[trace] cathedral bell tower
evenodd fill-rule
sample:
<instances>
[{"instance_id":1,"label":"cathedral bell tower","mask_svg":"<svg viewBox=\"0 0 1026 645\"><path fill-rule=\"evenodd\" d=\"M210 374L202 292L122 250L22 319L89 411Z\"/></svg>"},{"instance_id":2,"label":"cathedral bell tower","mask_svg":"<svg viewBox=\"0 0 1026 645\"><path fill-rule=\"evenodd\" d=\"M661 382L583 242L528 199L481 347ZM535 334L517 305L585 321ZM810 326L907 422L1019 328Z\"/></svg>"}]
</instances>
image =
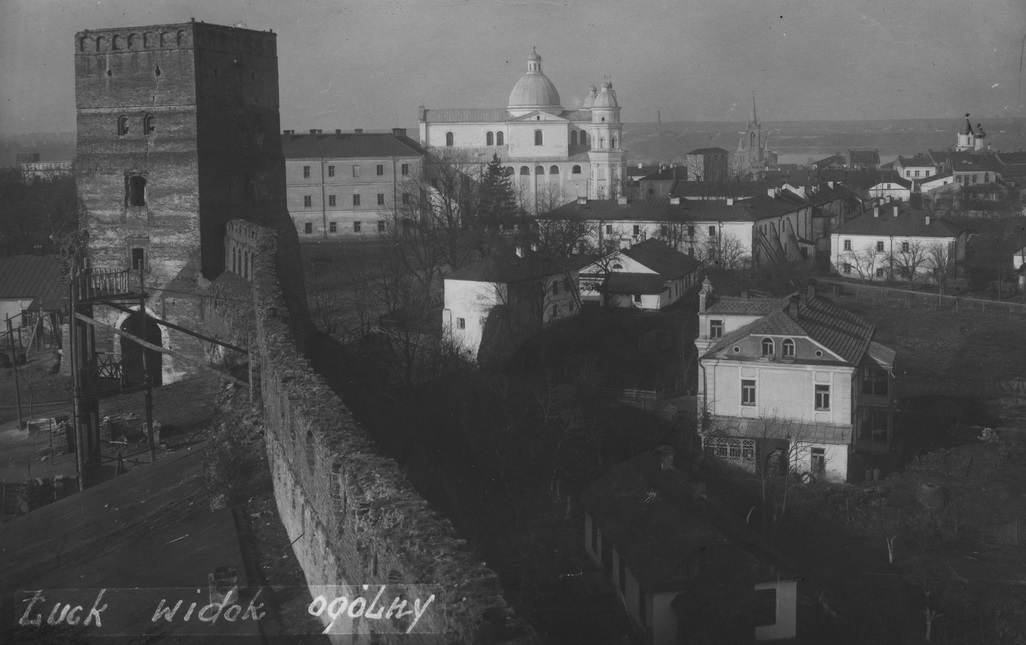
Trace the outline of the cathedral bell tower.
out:
<instances>
[{"instance_id":1,"label":"cathedral bell tower","mask_svg":"<svg viewBox=\"0 0 1026 645\"><path fill-rule=\"evenodd\" d=\"M622 190L621 184L625 176L625 153L621 146L622 134L622 124L620 118L620 109L612 83L608 81L603 82L600 89L591 101L590 149L588 153L591 166L591 179L587 196L591 199L604 199L618 197Z\"/></svg>"}]
</instances>

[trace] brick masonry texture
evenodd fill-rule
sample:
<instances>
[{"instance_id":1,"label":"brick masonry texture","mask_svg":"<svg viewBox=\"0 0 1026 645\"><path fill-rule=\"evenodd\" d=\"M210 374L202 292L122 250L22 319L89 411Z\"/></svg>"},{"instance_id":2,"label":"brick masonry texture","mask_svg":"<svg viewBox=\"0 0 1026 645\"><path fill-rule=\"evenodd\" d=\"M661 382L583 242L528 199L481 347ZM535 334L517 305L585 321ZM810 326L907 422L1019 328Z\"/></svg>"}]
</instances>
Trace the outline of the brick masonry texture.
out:
<instances>
[{"instance_id":1,"label":"brick masonry texture","mask_svg":"<svg viewBox=\"0 0 1026 645\"><path fill-rule=\"evenodd\" d=\"M436 599L443 611L427 612L421 622L435 635L418 638L404 635L380 635L377 642L426 643L532 643L533 631L519 622L503 598L497 574L484 566L457 536L450 522L433 511L399 474L398 463L381 455L358 423L297 348L276 274L276 235L270 230L244 221L229 222L225 247L230 268L212 284L205 318L236 343L249 345L258 364L267 448L277 506L309 585L416 584L441 586L442 597ZM334 642L352 643L352 635L337 635ZM249 259L239 276L239 256Z\"/></svg>"}]
</instances>

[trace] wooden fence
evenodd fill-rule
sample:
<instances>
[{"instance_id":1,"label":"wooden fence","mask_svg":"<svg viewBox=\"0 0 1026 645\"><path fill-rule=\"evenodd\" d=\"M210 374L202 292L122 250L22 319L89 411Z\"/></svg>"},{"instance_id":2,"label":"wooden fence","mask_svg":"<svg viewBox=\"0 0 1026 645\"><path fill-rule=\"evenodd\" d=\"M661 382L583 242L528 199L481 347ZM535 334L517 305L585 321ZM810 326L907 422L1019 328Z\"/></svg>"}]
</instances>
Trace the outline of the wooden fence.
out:
<instances>
[{"instance_id":1,"label":"wooden fence","mask_svg":"<svg viewBox=\"0 0 1026 645\"><path fill-rule=\"evenodd\" d=\"M826 295L838 295L851 296L857 301L891 304L911 309L947 310L985 313L989 311L1006 313L1012 315L1026 314L1026 303L1002 300L995 300L926 292L899 288L851 282L824 282L820 283L817 289Z\"/></svg>"}]
</instances>

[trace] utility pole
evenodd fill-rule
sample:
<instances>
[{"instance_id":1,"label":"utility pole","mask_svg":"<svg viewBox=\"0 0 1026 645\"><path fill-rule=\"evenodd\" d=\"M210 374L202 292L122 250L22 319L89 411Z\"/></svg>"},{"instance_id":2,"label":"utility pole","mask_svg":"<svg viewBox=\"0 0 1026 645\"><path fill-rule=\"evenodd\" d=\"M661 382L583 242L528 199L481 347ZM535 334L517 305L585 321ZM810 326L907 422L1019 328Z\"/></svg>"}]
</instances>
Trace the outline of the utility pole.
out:
<instances>
[{"instance_id":1,"label":"utility pole","mask_svg":"<svg viewBox=\"0 0 1026 645\"><path fill-rule=\"evenodd\" d=\"M16 395L17 418L18 422L18 429L21 430L23 426L21 411L20 388L17 365L17 354L14 343L13 326L11 319L8 315L6 319L6 324L12 364Z\"/></svg>"}]
</instances>

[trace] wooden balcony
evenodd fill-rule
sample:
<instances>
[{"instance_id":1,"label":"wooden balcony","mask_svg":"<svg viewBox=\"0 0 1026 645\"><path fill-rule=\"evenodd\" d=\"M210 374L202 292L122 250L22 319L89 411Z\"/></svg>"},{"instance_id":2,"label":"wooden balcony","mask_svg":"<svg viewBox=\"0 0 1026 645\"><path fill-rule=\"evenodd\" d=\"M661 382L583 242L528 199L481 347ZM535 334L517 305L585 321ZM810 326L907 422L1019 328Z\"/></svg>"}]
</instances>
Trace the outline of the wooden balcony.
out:
<instances>
[{"instance_id":1,"label":"wooden balcony","mask_svg":"<svg viewBox=\"0 0 1026 645\"><path fill-rule=\"evenodd\" d=\"M123 270L93 270L76 276L77 301L84 304L98 302L116 300L137 300L144 296L139 270L125 269Z\"/></svg>"}]
</instances>

